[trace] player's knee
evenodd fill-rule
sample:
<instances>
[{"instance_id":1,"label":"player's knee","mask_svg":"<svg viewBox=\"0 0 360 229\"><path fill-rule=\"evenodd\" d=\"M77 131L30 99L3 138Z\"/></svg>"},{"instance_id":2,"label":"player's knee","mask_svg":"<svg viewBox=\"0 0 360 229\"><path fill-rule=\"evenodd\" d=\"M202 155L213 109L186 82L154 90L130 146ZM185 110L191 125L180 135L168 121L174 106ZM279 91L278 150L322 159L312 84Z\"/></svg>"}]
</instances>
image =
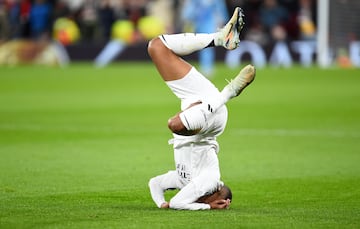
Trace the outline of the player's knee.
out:
<instances>
[{"instance_id":1,"label":"player's knee","mask_svg":"<svg viewBox=\"0 0 360 229\"><path fill-rule=\"evenodd\" d=\"M154 45L154 41L156 38L153 39L148 42L147 50L149 55L151 55L152 51L153 53Z\"/></svg>"},{"instance_id":2,"label":"player's knee","mask_svg":"<svg viewBox=\"0 0 360 229\"><path fill-rule=\"evenodd\" d=\"M149 41L147 49L149 55L152 56L156 54L163 45L162 41L157 37Z\"/></svg>"}]
</instances>

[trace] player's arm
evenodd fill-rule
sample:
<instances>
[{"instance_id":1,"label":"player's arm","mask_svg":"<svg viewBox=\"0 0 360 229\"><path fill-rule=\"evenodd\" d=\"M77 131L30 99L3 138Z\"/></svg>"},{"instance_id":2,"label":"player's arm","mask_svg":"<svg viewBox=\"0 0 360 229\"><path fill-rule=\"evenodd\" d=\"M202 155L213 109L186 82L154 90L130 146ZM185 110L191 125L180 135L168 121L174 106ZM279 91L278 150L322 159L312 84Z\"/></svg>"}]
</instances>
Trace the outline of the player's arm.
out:
<instances>
[{"instance_id":1,"label":"player's arm","mask_svg":"<svg viewBox=\"0 0 360 229\"><path fill-rule=\"evenodd\" d=\"M156 205L160 208L161 208L162 204L165 203L166 203L164 196L164 191L165 191L161 186L162 177L160 176L151 178L148 184L149 186L151 196Z\"/></svg>"},{"instance_id":2,"label":"player's arm","mask_svg":"<svg viewBox=\"0 0 360 229\"><path fill-rule=\"evenodd\" d=\"M198 202L192 203L187 203L189 204L183 203L178 203L170 202L170 204L165 204L161 207L164 208L170 208L180 210L200 210L225 209L229 208L231 202L228 198L228 200L220 199L213 200L213 201L209 203L196 203Z\"/></svg>"},{"instance_id":3,"label":"player's arm","mask_svg":"<svg viewBox=\"0 0 360 229\"><path fill-rule=\"evenodd\" d=\"M230 199L225 200L223 199L218 199L220 200L215 200L209 203L211 209L225 209L230 207L230 203L231 203Z\"/></svg>"},{"instance_id":4,"label":"player's arm","mask_svg":"<svg viewBox=\"0 0 360 229\"><path fill-rule=\"evenodd\" d=\"M161 208L165 208L168 204L164 197L164 193L166 190L173 189L178 189L177 185L176 184L177 173L174 169L174 171L170 171L164 174L151 178L148 184L150 189L150 193L153 200L157 206L157 207Z\"/></svg>"},{"instance_id":5,"label":"player's arm","mask_svg":"<svg viewBox=\"0 0 360 229\"><path fill-rule=\"evenodd\" d=\"M197 201L199 203L205 203L210 205L211 207L211 209L222 209L229 208L231 203L232 195L232 193L229 187L225 185L224 185L217 191L211 194L200 197Z\"/></svg>"},{"instance_id":6,"label":"player's arm","mask_svg":"<svg viewBox=\"0 0 360 229\"><path fill-rule=\"evenodd\" d=\"M208 195L205 195L199 198L194 202L187 202L189 196L194 194L193 188L194 190L193 184L189 183L185 188L179 191L183 193L178 193L175 197L170 200L169 208L177 209L182 210L197 210L220 209L226 209L230 207L232 195L228 195L230 190L226 185L226 188L222 187L220 190Z\"/></svg>"}]
</instances>

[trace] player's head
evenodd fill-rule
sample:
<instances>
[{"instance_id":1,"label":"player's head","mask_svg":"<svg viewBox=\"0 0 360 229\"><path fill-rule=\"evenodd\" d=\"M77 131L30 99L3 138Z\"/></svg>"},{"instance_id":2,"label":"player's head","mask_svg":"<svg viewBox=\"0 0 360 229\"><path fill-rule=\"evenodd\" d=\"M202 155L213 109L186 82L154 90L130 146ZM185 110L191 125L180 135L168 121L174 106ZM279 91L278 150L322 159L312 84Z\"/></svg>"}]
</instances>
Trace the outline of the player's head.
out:
<instances>
[{"instance_id":1,"label":"player's head","mask_svg":"<svg viewBox=\"0 0 360 229\"><path fill-rule=\"evenodd\" d=\"M232 194L231 190L228 186L224 185L220 190L220 195L222 198L223 199L230 199L231 202L232 198Z\"/></svg>"},{"instance_id":2,"label":"player's head","mask_svg":"<svg viewBox=\"0 0 360 229\"><path fill-rule=\"evenodd\" d=\"M211 194L200 197L196 202L200 203L204 203L208 204L213 201L216 200L221 199L225 200L229 199L231 202L232 198L232 194L231 190L228 186L224 185L217 191Z\"/></svg>"}]
</instances>

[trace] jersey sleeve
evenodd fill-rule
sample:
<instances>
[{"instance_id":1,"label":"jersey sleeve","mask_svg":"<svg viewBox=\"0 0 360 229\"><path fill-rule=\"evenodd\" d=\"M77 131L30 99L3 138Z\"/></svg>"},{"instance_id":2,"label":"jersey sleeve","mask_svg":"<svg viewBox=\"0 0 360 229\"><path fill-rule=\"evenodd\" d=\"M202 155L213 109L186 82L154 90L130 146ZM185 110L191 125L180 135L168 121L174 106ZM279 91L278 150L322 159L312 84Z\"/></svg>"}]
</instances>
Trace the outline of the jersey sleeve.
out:
<instances>
[{"instance_id":1,"label":"jersey sleeve","mask_svg":"<svg viewBox=\"0 0 360 229\"><path fill-rule=\"evenodd\" d=\"M209 210L211 208L209 204L199 203L191 203L187 204L183 203L175 203L171 201L170 202L170 208L180 210Z\"/></svg>"},{"instance_id":2,"label":"jersey sleeve","mask_svg":"<svg viewBox=\"0 0 360 229\"><path fill-rule=\"evenodd\" d=\"M169 171L168 173L151 178L148 185L150 190L151 196L156 205L160 208L162 204L166 202L164 195L165 190L170 189L178 189L182 187L178 187L177 182L176 184L177 176L176 171Z\"/></svg>"},{"instance_id":3,"label":"jersey sleeve","mask_svg":"<svg viewBox=\"0 0 360 229\"><path fill-rule=\"evenodd\" d=\"M197 200L206 193L203 192L205 191L201 191L196 187L199 186L195 184L193 180L184 187L171 199L169 203L169 207L173 209L184 210L208 210L211 208L209 204L202 203L198 203Z\"/></svg>"}]
</instances>

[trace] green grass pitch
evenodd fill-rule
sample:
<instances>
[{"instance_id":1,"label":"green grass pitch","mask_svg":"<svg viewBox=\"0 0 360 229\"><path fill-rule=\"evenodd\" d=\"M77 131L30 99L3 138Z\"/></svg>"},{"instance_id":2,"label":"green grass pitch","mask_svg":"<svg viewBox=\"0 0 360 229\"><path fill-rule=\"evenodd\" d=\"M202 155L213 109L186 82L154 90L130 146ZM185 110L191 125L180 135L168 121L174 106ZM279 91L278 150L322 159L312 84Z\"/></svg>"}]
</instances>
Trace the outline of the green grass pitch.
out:
<instances>
[{"instance_id":1,"label":"green grass pitch","mask_svg":"<svg viewBox=\"0 0 360 229\"><path fill-rule=\"evenodd\" d=\"M63 69L27 66L14 68L0 67L0 228L360 228L360 73L358 69L341 70L337 69L322 70L317 68L259 69L255 81L237 98L228 102L229 118L226 132L218 139L221 147L219 156L223 181L233 189L233 202L230 209L225 211L182 211L157 209L150 197L147 185L149 178L174 168L172 150L166 141L172 137L166 126L167 119L179 110L179 102L162 81L151 62L114 64L104 69L95 69L89 64L76 64ZM221 89L239 70L219 64L213 82ZM167 194L168 199L175 194L174 190Z\"/></svg>"}]
</instances>

